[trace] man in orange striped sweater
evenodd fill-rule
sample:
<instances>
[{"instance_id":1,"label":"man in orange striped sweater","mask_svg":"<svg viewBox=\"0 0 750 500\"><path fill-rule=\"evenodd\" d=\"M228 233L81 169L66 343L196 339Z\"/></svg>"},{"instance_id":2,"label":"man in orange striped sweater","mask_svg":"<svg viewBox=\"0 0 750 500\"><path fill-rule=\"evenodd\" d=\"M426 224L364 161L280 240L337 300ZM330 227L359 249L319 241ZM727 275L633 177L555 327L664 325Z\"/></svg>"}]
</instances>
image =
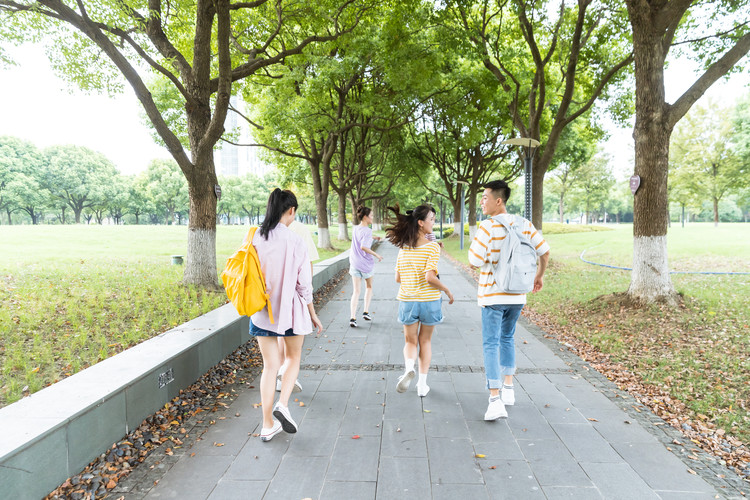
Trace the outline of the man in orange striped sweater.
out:
<instances>
[{"instance_id":1,"label":"man in orange striped sweater","mask_svg":"<svg viewBox=\"0 0 750 500\"><path fill-rule=\"evenodd\" d=\"M507 231L501 223L511 225L520 219L523 224L523 233L529 238L539 257L539 262L534 282L533 293L542 289L544 273L548 263L550 246L529 220L517 218L507 213L506 204L511 191L506 182L499 180L485 184L481 202L482 212L490 217L481 223L471 244L468 254L470 264L479 269L478 302L482 310L483 352L487 387L490 393L488 408L485 414L485 420L495 420L508 415L505 406L515 404L513 377L516 371L514 337L515 328L527 295L509 293L503 290L493 274L498 261Z\"/></svg>"}]
</instances>

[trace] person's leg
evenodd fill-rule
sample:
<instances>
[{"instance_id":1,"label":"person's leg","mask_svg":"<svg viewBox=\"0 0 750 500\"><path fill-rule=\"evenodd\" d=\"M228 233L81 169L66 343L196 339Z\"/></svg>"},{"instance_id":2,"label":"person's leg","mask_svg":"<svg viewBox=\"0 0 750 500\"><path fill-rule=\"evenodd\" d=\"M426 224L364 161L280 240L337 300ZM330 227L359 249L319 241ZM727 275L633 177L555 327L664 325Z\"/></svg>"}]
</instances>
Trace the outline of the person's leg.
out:
<instances>
[{"instance_id":1,"label":"person's leg","mask_svg":"<svg viewBox=\"0 0 750 500\"><path fill-rule=\"evenodd\" d=\"M404 335L405 343L403 352L405 363L405 369L404 374L399 377L397 385L397 392L405 392L408 388L415 374L415 364L418 353L418 341L419 323L417 322L410 325L404 325Z\"/></svg>"},{"instance_id":2,"label":"person's leg","mask_svg":"<svg viewBox=\"0 0 750 500\"><path fill-rule=\"evenodd\" d=\"M281 386L280 382L283 375L286 370L288 364L285 357L285 343L283 337L277 337L280 357L280 367L278 371L277 376L276 390L279 391L281 390Z\"/></svg>"},{"instance_id":3,"label":"person's leg","mask_svg":"<svg viewBox=\"0 0 750 500\"><path fill-rule=\"evenodd\" d=\"M429 391L429 387L427 384L427 375L431 361L431 356L432 352L431 345L431 339L436 325L427 325L421 324L418 335L419 349L419 376L417 384L417 388L419 396L425 396Z\"/></svg>"},{"instance_id":4,"label":"person's leg","mask_svg":"<svg viewBox=\"0 0 750 500\"><path fill-rule=\"evenodd\" d=\"M361 278L357 276L352 276L352 282L353 288L350 306L350 319L356 319L356 313L359 299L361 291Z\"/></svg>"},{"instance_id":5,"label":"person's leg","mask_svg":"<svg viewBox=\"0 0 750 500\"><path fill-rule=\"evenodd\" d=\"M491 397L498 396L501 387L500 360L500 330L503 311L498 309L502 306L486 306L482 308L482 326L483 354L486 378L486 387L489 389Z\"/></svg>"},{"instance_id":6,"label":"person's leg","mask_svg":"<svg viewBox=\"0 0 750 500\"><path fill-rule=\"evenodd\" d=\"M504 382L512 384L514 375L516 371L514 336L517 321L524 305L518 304L504 306L505 310L503 312L500 328L500 373L504 378Z\"/></svg>"},{"instance_id":7,"label":"person's leg","mask_svg":"<svg viewBox=\"0 0 750 500\"><path fill-rule=\"evenodd\" d=\"M516 369L514 335L517 322L522 310L523 305L507 305L501 322L500 357L500 372L504 379L501 393L504 404L509 405L515 405L515 400L513 379Z\"/></svg>"},{"instance_id":8,"label":"person's leg","mask_svg":"<svg viewBox=\"0 0 750 500\"><path fill-rule=\"evenodd\" d=\"M278 342L276 337L258 336L257 339L263 360L263 370L261 376L260 387L262 411L263 415L263 428L270 429L273 425L272 411L275 394L275 384L277 372L280 367L278 349Z\"/></svg>"},{"instance_id":9,"label":"person's leg","mask_svg":"<svg viewBox=\"0 0 750 500\"><path fill-rule=\"evenodd\" d=\"M288 402L299 374L302 347L304 342L304 336L300 335L283 337L286 347L286 359L288 363L286 371L282 379L282 386L279 401L283 406L288 406Z\"/></svg>"},{"instance_id":10,"label":"person's leg","mask_svg":"<svg viewBox=\"0 0 750 500\"><path fill-rule=\"evenodd\" d=\"M373 278L371 277L365 280L366 286L364 297L364 312L365 314L370 312L370 304L372 299L373 291L372 284ZM356 316L351 316L354 317Z\"/></svg>"}]
</instances>

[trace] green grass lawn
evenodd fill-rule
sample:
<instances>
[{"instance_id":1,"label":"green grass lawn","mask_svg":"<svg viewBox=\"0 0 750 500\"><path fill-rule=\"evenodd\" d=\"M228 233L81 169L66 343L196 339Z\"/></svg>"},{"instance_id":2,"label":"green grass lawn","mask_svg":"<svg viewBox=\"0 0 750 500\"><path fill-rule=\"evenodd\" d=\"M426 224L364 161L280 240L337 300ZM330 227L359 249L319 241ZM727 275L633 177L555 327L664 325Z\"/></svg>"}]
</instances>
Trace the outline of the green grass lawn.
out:
<instances>
[{"instance_id":1,"label":"green grass lawn","mask_svg":"<svg viewBox=\"0 0 750 500\"><path fill-rule=\"evenodd\" d=\"M660 388L681 401L701 419L747 442L750 438L750 275L672 275L674 286L684 299L681 307L671 309L656 306L635 311L623 310L605 298L626 291L630 282L630 272L586 264L579 257L585 249L585 260L630 268L632 264L632 225L609 226L612 230L598 231L562 232L553 224L545 224L544 234L551 246L550 266L546 274L542 292L528 296L528 308L543 315L554 327L583 341L635 373L645 382ZM750 272L750 224L690 224L685 227L673 226L667 234L670 269L684 271ZM458 238L453 237L445 241L445 249L459 261L468 264L466 254L470 241L466 237L464 250L460 250Z\"/></svg>"},{"instance_id":2,"label":"green grass lawn","mask_svg":"<svg viewBox=\"0 0 750 500\"><path fill-rule=\"evenodd\" d=\"M116 226L80 225L58 226L0 226L0 381L0 406L16 401L26 392L32 393L56 381L162 332L212 310L226 302L224 292L209 291L181 285L183 266L171 265L171 255L185 255L187 246L187 226ZM221 273L226 259L240 246L248 226L217 226L217 270ZM329 258L348 248L350 243L333 240L335 250L319 250L321 260Z\"/></svg>"}]
</instances>

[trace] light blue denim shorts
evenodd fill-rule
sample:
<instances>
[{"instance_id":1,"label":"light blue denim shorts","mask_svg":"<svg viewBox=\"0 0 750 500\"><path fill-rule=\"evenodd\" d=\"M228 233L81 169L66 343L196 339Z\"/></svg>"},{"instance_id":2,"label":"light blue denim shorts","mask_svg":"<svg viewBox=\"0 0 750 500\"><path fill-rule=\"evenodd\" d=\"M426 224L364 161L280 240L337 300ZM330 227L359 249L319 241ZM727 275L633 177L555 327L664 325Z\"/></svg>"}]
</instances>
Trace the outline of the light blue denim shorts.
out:
<instances>
[{"instance_id":1,"label":"light blue denim shorts","mask_svg":"<svg viewBox=\"0 0 750 500\"><path fill-rule=\"evenodd\" d=\"M373 271L369 273L364 273L358 270L353 267L350 267L349 272L350 275L355 278L369 279L370 278L374 275L374 271Z\"/></svg>"},{"instance_id":2,"label":"light blue denim shorts","mask_svg":"<svg viewBox=\"0 0 750 500\"><path fill-rule=\"evenodd\" d=\"M406 325L410 325L419 322L427 326L432 326L442 323L443 317L441 305L442 303L442 298L436 300L424 302L410 301L399 301L399 315L398 319L401 324Z\"/></svg>"}]
</instances>

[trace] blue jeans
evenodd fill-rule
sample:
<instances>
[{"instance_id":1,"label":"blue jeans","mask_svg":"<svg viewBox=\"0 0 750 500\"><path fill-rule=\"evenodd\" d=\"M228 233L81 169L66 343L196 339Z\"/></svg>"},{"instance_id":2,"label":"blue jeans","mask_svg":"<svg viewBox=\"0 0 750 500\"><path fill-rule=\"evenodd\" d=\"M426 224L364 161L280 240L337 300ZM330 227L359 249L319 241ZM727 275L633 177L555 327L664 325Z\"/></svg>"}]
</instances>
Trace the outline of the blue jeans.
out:
<instances>
[{"instance_id":1,"label":"blue jeans","mask_svg":"<svg viewBox=\"0 0 750 500\"><path fill-rule=\"evenodd\" d=\"M488 389L501 389L503 382L502 378L507 375L514 375L516 370L514 336L517 321L521 313L524 304L510 304L506 305L492 305L482 307L482 330L484 363Z\"/></svg>"}]
</instances>

